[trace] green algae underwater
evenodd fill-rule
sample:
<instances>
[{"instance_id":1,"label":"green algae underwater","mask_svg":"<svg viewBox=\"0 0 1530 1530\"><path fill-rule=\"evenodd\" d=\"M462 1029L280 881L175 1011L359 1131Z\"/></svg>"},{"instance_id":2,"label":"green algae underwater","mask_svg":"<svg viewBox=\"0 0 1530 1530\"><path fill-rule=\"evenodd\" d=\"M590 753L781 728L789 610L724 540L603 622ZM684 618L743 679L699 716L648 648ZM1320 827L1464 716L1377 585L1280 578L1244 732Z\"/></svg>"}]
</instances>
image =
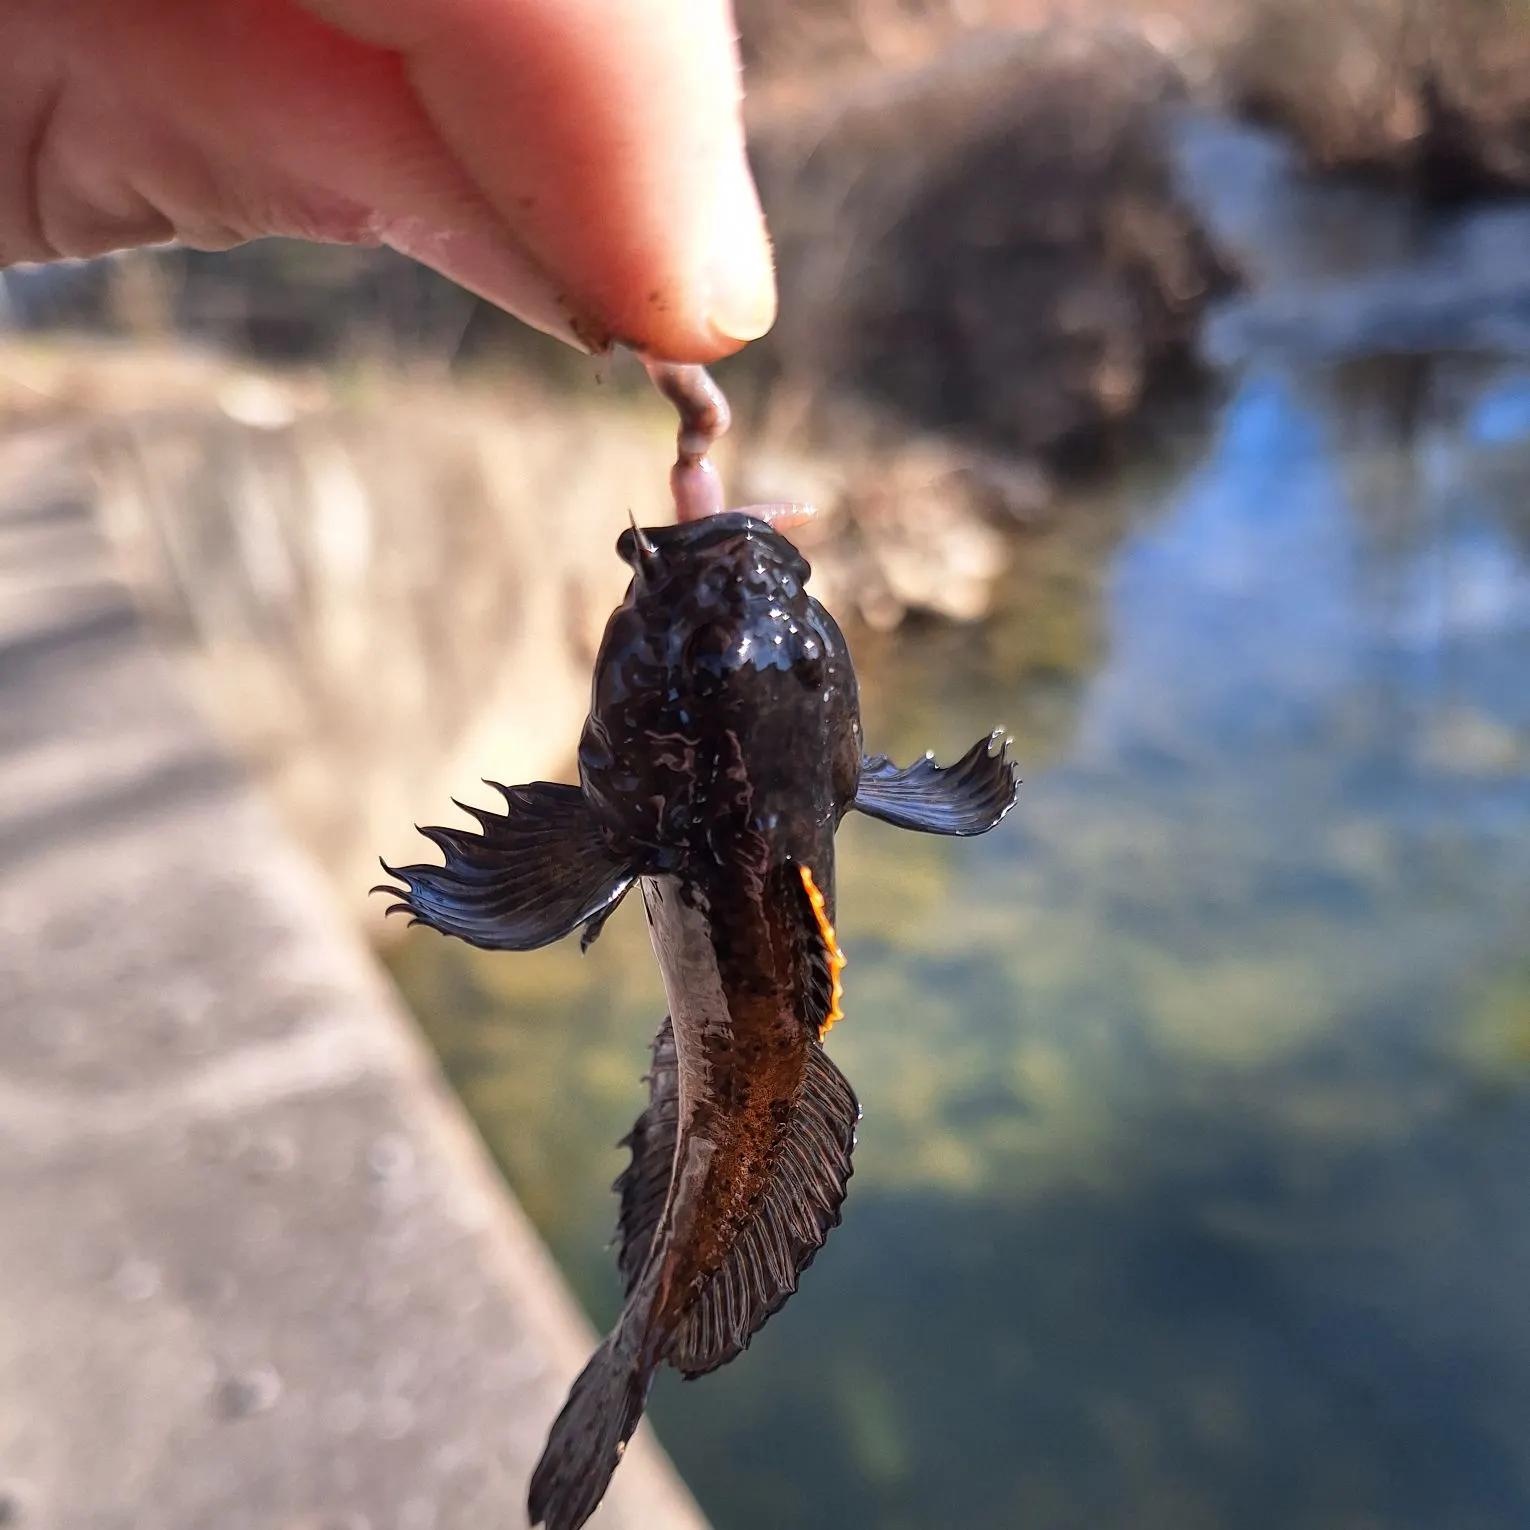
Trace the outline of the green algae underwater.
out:
<instances>
[{"instance_id":1,"label":"green algae underwater","mask_svg":"<svg viewBox=\"0 0 1530 1530\"><path fill-rule=\"evenodd\" d=\"M853 633L872 750L950 756L995 722L1013 729L1025 786L1007 824L978 842L924 839L852 819L839 835L846 1016L828 1043L865 1107L846 1215L794 1298L732 1366L692 1385L662 1378L651 1409L662 1440L718 1529L1009 1530L1523 1530L1530 1513L1530 858L1530 372L1444 361L1431 372L1428 409L1399 428L1367 393L1366 376L1250 374L1187 461L1139 469L1068 512L1085 531L1071 563L1050 543L1023 557L1002 612L981 627ZM664 998L636 905L581 960L575 942L528 956L490 956L417 930L395 950L392 969L496 1156L599 1327L617 1311L610 1191Z\"/></svg>"}]
</instances>

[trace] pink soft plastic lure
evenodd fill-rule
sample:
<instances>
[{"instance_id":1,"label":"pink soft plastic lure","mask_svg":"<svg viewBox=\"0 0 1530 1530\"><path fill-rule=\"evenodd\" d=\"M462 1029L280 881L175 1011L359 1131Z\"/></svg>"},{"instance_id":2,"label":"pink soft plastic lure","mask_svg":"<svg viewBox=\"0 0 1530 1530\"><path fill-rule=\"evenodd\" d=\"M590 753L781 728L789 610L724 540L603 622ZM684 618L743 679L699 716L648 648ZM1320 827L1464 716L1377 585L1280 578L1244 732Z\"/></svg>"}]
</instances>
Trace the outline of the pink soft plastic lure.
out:
<instances>
[{"instance_id":1,"label":"pink soft plastic lure","mask_svg":"<svg viewBox=\"0 0 1530 1530\"><path fill-rule=\"evenodd\" d=\"M711 447L731 426L731 411L722 392L703 366L658 362L644 362L651 380L676 409L680 420L677 438L677 460L670 479L678 523L688 523L725 511L725 494L717 467L709 455ZM817 510L810 504L776 503L741 507L747 514L782 534L802 527L814 518Z\"/></svg>"}]
</instances>

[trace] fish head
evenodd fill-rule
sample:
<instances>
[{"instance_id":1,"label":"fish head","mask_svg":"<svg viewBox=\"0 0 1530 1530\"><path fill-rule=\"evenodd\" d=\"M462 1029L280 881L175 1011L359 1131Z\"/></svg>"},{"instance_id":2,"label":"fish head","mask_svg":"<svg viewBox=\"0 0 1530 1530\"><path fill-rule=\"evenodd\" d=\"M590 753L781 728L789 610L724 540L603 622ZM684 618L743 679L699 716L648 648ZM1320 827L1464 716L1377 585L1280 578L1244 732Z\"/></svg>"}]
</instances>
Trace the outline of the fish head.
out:
<instances>
[{"instance_id":1,"label":"fish head","mask_svg":"<svg viewBox=\"0 0 1530 1530\"><path fill-rule=\"evenodd\" d=\"M610 619L595 668L591 709L580 745L580 783L610 829L641 849L649 869L701 876L710 869L832 864L832 832L854 799L862 755L858 692L847 645L834 619L807 593L810 565L783 535L744 512L729 512L692 523L624 532L616 550L634 570L626 598Z\"/></svg>"}]
</instances>

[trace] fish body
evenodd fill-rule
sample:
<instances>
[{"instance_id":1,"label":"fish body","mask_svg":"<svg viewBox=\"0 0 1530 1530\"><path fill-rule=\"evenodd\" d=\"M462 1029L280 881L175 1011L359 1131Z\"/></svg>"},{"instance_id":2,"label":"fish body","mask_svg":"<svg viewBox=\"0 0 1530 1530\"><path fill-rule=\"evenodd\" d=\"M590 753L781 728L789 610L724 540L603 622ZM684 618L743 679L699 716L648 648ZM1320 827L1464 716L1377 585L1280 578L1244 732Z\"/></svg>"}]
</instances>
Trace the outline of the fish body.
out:
<instances>
[{"instance_id":1,"label":"fish body","mask_svg":"<svg viewBox=\"0 0 1530 1530\"><path fill-rule=\"evenodd\" d=\"M625 1141L633 1157L620 1178L619 1261L627 1298L620 1318L574 1385L530 1484L531 1523L575 1530L593 1513L640 1418L654 1372L664 1363L695 1377L733 1359L781 1304L840 1217L860 1112L854 1093L822 1047L838 1012L841 958L834 932L834 833L852 808L927 833L975 834L994 826L1012 806L1017 785L1004 749L985 739L949 770L926 758L905 770L863 755L856 679L846 643L832 617L807 593L808 565L786 539L743 511L683 525L624 533L617 550L635 571L626 598L610 619L595 667L591 708L579 746L579 787L542 783L505 790L506 814L473 810L480 832L427 829L447 864L399 869L401 904L423 922L489 949L530 949L582 928L585 945L630 889L639 887L670 1010L654 1042L649 1104Z\"/></svg>"}]
</instances>

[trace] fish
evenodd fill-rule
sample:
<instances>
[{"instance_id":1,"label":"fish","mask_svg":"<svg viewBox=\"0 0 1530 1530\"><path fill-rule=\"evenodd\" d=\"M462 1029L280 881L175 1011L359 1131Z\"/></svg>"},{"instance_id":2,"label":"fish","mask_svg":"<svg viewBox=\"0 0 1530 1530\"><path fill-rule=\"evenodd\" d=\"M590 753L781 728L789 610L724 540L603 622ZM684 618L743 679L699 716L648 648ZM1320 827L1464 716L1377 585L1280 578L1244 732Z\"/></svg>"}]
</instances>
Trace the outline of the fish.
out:
<instances>
[{"instance_id":1,"label":"fish","mask_svg":"<svg viewBox=\"0 0 1530 1530\"><path fill-rule=\"evenodd\" d=\"M528 1486L528 1519L551 1530L578 1530L596 1509L641 1418L654 1374L665 1365L696 1379L735 1359L795 1291L800 1277L841 1218L861 1111L857 1096L823 1045L841 1014L843 957L835 931L835 831L851 810L911 831L968 837L993 829L1015 804L1019 782L1001 729L944 768L929 753L906 768L864 753L857 679L843 632L807 589L810 566L785 535L745 509L679 524L623 531L616 551L633 572L625 598L609 619L595 662L590 710L578 745L578 782L498 787L504 811L466 808L477 829L423 828L445 863L389 868L392 910L485 950L532 951L580 931L585 949L634 886L639 890L669 1007L652 1045L648 1103L623 1143L631 1157L614 1187L619 1197L617 1260L625 1301L618 1320L574 1383Z\"/></svg>"}]
</instances>

